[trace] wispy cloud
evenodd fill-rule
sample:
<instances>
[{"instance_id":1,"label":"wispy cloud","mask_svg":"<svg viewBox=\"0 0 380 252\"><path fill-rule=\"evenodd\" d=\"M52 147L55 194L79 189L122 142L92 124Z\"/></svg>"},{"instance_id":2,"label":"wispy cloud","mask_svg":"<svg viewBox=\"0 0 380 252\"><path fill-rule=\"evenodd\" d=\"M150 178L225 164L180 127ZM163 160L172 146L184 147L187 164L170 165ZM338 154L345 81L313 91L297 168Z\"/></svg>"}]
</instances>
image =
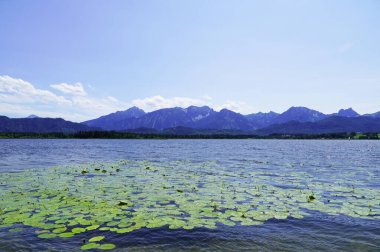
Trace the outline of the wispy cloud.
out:
<instances>
[{"instance_id":1,"label":"wispy cloud","mask_svg":"<svg viewBox=\"0 0 380 252\"><path fill-rule=\"evenodd\" d=\"M50 87L51 87L66 94L77 96L85 96L87 95L82 84L78 82L79 83L71 84L73 85L65 83L50 85Z\"/></svg>"},{"instance_id":2,"label":"wispy cloud","mask_svg":"<svg viewBox=\"0 0 380 252\"><path fill-rule=\"evenodd\" d=\"M254 110L255 109L247 104L247 103L240 101L227 100L226 102L220 105L216 105L215 108L215 109L219 110L225 108L233 111L236 112L244 114L252 113Z\"/></svg>"},{"instance_id":3,"label":"wispy cloud","mask_svg":"<svg viewBox=\"0 0 380 252\"><path fill-rule=\"evenodd\" d=\"M253 108L244 102L240 101L228 100L221 104L217 104L213 102L213 98L207 95L205 95L199 98L177 97L166 98L159 95L155 96L142 99L138 99L131 101L132 105L143 109L148 112L151 111L164 108L179 107L185 108L193 105L196 106L209 106L213 108L218 111L225 108L236 112L243 113L250 113L255 110Z\"/></svg>"},{"instance_id":4,"label":"wispy cloud","mask_svg":"<svg viewBox=\"0 0 380 252\"><path fill-rule=\"evenodd\" d=\"M130 101L121 101L116 98L111 96L103 97L95 97L87 93L84 85L80 83L70 84L65 83L50 85L51 88L62 93L62 96L51 91L37 88L32 84L24 80L5 75L0 77L0 115L7 115L13 117L24 117L30 114L35 114L42 117L61 117L65 119L79 122L97 117L120 110L124 110L132 106L137 106L148 112L159 109L175 107L202 106L206 105L218 110L225 108L238 112L245 113L250 112L250 107L244 102L228 100L221 104L215 104L212 97L205 95L199 98L181 97L170 97L168 98L158 95Z\"/></svg>"},{"instance_id":5,"label":"wispy cloud","mask_svg":"<svg viewBox=\"0 0 380 252\"><path fill-rule=\"evenodd\" d=\"M66 83L51 85L52 88L64 93L66 97L62 95L58 95L48 90L39 89L35 87L30 83L21 79L13 78L9 76L0 76L0 114L24 117L30 114L36 114L43 117L61 117L70 120L77 121L81 121L125 108L129 105L119 101L113 97L98 98L88 96L82 84L78 83L71 85Z\"/></svg>"},{"instance_id":6,"label":"wispy cloud","mask_svg":"<svg viewBox=\"0 0 380 252\"><path fill-rule=\"evenodd\" d=\"M352 42L348 42L346 43L345 43L339 46L338 50L341 54L342 53L346 52L352 49L354 45L354 43Z\"/></svg>"},{"instance_id":7,"label":"wispy cloud","mask_svg":"<svg viewBox=\"0 0 380 252\"><path fill-rule=\"evenodd\" d=\"M13 78L9 76L5 75L6 76L0 76L0 88L1 102L21 104L40 103L45 104L52 103L60 105L70 106L72 104L71 101L62 96L59 96L49 91L36 88L30 83L20 79Z\"/></svg>"},{"instance_id":8,"label":"wispy cloud","mask_svg":"<svg viewBox=\"0 0 380 252\"><path fill-rule=\"evenodd\" d=\"M211 99L203 98L197 99L185 97L179 97L165 98L159 95L151 97L149 97L142 99L137 99L132 101L133 105L145 110L146 111L151 111L163 108L178 107L187 107L192 105L199 106L207 105L211 105L210 100Z\"/></svg>"}]
</instances>

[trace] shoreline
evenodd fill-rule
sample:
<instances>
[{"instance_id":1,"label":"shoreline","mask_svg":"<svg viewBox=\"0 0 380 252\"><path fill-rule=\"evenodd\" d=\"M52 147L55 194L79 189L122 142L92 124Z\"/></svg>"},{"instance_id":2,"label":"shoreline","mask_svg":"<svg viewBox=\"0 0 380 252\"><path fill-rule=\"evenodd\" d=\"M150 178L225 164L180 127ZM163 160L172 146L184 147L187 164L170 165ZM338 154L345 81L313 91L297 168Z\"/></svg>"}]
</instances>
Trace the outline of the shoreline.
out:
<instances>
[{"instance_id":1,"label":"shoreline","mask_svg":"<svg viewBox=\"0 0 380 252\"><path fill-rule=\"evenodd\" d=\"M195 134L191 135L179 134L150 134L126 132L104 131L92 131L88 132L78 132L64 133L60 132L42 133L18 132L0 132L0 139L155 139L159 140L174 139L257 139L300 140L380 140L380 134L378 133L334 133L312 134L277 134L264 136L249 134Z\"/></svg>"}]
</instances>

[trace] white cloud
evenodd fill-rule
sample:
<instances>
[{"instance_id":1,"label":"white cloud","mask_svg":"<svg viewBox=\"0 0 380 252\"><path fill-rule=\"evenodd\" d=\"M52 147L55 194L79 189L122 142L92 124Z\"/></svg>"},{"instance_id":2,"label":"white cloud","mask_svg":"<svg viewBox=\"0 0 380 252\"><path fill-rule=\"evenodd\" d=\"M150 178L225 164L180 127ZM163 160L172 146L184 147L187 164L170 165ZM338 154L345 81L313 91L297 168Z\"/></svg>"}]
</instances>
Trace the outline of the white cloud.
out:
<instances>
[{"instance_id":1,"label":"white cloud","mask_svg":"<svg viewBox=\"0 0 380 252\"><path fill-rule=\"evenodd\" d=\"M14 103L18 104L39 103L45 104L52 103L56 104L70 106L72 102L62 96L59 96L49 91L35 88L32 84L21 79L16 79L6 75L4 76L0 76L0 88L1 102Z\"/></svg>"},{"instance_id":2,"label":"white cloud","mask_svg":"<svg viewBox=\"0 0 380 252\"><path fill-rule=\"evenodd\" d=\"M212 98L206 95L199 98L179 97L174 97L166 98L159 95L140 99L136 99L129 102L120 101L114 97L110 96L104 97L95 97L88 95L83 85L79 83L72 85L66 83L51 85L53 88L68 95L64 97L56 94L50 91L36 88L30 83L21 79L13 78L9 76L0 76L0 115L6 115L12 117L25 117L31 114L35 114L42 117L61 117L68 120L79 122L86 120L91 119L120 110L124 110L132 106L136 106L148 112L155 110L164 108L179 107L185 108L192 105L197 106L202 106L206 105L218 110L225 108L238 112L245 113L251 112L250 107L243 102L229 100L220 105L214 104Z\"/></svg>"},{"instance_id":3,"label":"white cloud","mask_svg":"<svg viewBox=\"0 0 380 252\"><path fill-rule=\"evenodd\" d=\"M87 95L82 84L78 82L78 83L73 84L73 85L65 83L51 85L49 86L63 93L75 96L85 96Z\"/></svg>"},{"instance_id":4,"label":"white cloud","mask_svg":"<svg viewBox=\"0 0 380 252\"><path fill-rule=\"evenodd\" d=\"M132 105L140 108L148 112L155 110L164 108L179 107L185 108L192 105L197 106L203 106L207 105L219 111L224 108L231 110L235 112L246 114L251 113L255 110L250 106L244 102L238 101L228 100L221 104L214 104L212 101L212 97L206 95L199 98L177 97L167 98L157 95L158 96L149 97L142 99L137 99L132 101Z\"/></svg>"},{"instance_id":5,"label":"white cloud","mask_svg":"<svg viewBox=\"0 0 380 252\"><path fill-rule=\"evenodd\" d=\"M119 102L118 99L114 98L116 97L109 96L105 98L107 99L105 100L107 100L111 102Z\"/></svg>"},{"instance_id":6,"label":"white cloud","mask_svg":"<svg viewBox=\"0 0 380 252\"><path fill-rule=\"evenodd\" d=\"M212 97L208 95L205 95L201 97L203 98L203 99L211 101L212 99Z\"/></svg>"},{"instance_id":7,"label":"white cloud","mask_svg":"<svg viewBox=\"0 0 380 252\"><path fill-rule=\"evenodd\" d=\"M343 44L339 46L338 51L341 53L347 52L347 51L351 50L354 45L354 43L353 42L349 42L344 44Z\"/></svg>"},{"instance_id":8,"label":"white cloud","mask_svg":"<svg viewBox=\"0 0 380 252\"><path fill-rule=\"evenodd\" d=\"M14 117L24 117L30 114L35 114L44 117L61 117L68 120L79 121L90 119L119 110L125 109L130 105L119 101L113 97L100 98L89 97L84 89L82 84L78 83L73 85L65 84L52 85L56 89L71 96L65 97L57 95L50 91L36 88L30 83L21 79L13 78L9 76L0 76L0 114L7 115Z\"/></svg>"},{"instance_id":9,"label":"white cloud","mask_svg":"<svg viewBox=\"0 0 380 252\"><path fill-rule=\"evenodd\" d=\"M43 108L36 106L25 106L25 104L14 104L4 103L0 101L0 115L6 115L10 113L11 111L12 115L8 115L8 116L17 118L20 117L25 117L29 115L34 114L38 115L39 117L62 118L69 120L77 121L81 121L82 115L78 113L75 113L66 111L60 111L52 110L54 111L49 111ZM77 119L79 120L74 120Z\"/></svg>"},{"instance_id":10,"label":"white cloud","mask_svg":"<svg viewBox=\"0 0 380 252\"><path fill-rule=\"evenodd\" d=\"M225 108L232 111L244 114L248 114L253 112L251 111L254 111L253 107L250 106L244 102L239 101L227 100L226 102L220 105L217 105L214 107L218 110Z\"/></svg>"},{"instance_id":11,"label":"white cloud","mask_svg":"<svg viewBox=\"0 0 380 252\"><path fill-rule=\"evenodd\" d=\"M180 107L187 107L193 105L197 106L210 105L210 100L208 99L200 98L202 99L197 99L185 97L179 97L165 98L161 96L157 95L158 96L149 97L142 99L137 99L132 101L132 105L140 108L146 111L151 111L163 108Z\"/></svg>"}]
</instances>

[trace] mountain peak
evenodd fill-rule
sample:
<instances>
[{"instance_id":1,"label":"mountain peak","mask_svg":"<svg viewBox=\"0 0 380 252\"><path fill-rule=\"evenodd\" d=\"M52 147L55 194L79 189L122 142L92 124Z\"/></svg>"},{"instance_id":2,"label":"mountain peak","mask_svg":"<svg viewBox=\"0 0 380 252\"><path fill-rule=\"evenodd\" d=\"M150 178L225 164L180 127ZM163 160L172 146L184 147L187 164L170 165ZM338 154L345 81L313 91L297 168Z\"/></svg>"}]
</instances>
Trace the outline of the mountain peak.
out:
<instances>
[{"instance_id":1,"label":"mountain peak","mask_svg":"<svg viewBox=\"0 0 380 252\"><path fill-rule=\"evenodd\" d=\"M126 110L143 110L141 109L140 108L136 106L133 106L128 109Z\"/></svg>"},{"instance_id":2,"label":"mountain peak","mask_svg":"<svg viewBox=\"0 0 380 252\"><path fill-rule=\"evenodd\" d=\"M356 117L360 115L350 107L351 108L345 109L340 109L337 114L338 116L347 117Z\"/></svg>"},{"instance_id":3,"label":"mountain peak","mask_svg":"<svg viewBox=\"0 0 380 252\"><path fill-rule=\"evenodd\" d=\"M31 119L36 118L41 118L39 116L32 114L27 117L25 117Z\"/></svg>"},{"instance_id":4,"label":"mountain peak","mask_svg":"<svg viewBox=\"0 0 380 252\"><path fill-rule=\"evenodd\" d=\"M83 122L85 124L89 126L102 128L106 129L119 122L126 119L133 118L138 118L144 115L145 115L145 111L135 106L132 107L123 111L119 111L106 115L100 117L96 119L90 120Z\"/></svg>"},{"instance_id":5,"label":"mountain peak","mask_svg":"<svg viewBox=\"0 0 380 252\"><path fill-rule=\"evenodd\" d=\"M312 114L316 114L314 113L320 114L324 114L320 112L306 107L300 106L293 106L291 107L280 115L287 114L295 113Z\"/></svg>"},{"instance_id":6,"label":"mountain peak","mask_svg":"<svg viewBox=\"0 0 380 252\"><path fill-rule=\"evenodd\" d=\"M291 111L304 112L309 111L313 111L313 110L306 107L300 106L293 106L291 107L286 111L284 113Z\"/></svg>"},{"instance_id":7,"label":"mountain peak","mask_svg":"<svg viewBox=\"0 0 380 252\"><path fill-rule=\"evenodd\" d=\"M136 106L132 106L134 107L131 107L124 111L125 112L129 111L127 112L133 112L144 113L145 115L145 111Z\"/></svg>"},{"instance_id":8,"label":"mountain peak","mask_svg":"<svg viewBox=\"0 0 380 252\"><path fill-rule=\"evenodd\" d=\"M228 115L232 115L239 114L240 116L240 113L236 112L233 111L225 108L222 109L218 112L221 114Z\"/></svg>"},{"instance_id":9,"label":"mountain peak","mask_svg":"<svg viewBox=\"0 0 380 252\"><path fill-rule=\"evenodd\" d=\"M114 113L113 113L109 115L116 114L123 114L127 116L128 117L139 117L145 114L145 111L135 106L134 106L132 107L131 107L123 111L118 111Z\"/></svg>"},{"instance_id":10,"label":"mountain peak","mask_svg":"<svg viewBox=\"0 0 380 252\"><path fill-rule=\"evenodd\" d=\"M186 110L192 113L202 113L200 114L210 113L214 111L213 109L207 106L189 106Z\"/></svg>"},{"instance_id":11,"label":"mountain peak","mask_svg":"<svg viewBox=\"0 0 380 252\"><path fill-rule=\"evenodd\" d=\"M307 122L311 122L323 119L327 116L326 115L322 113L315 110L310 109L306 107L291 107L286 111L276 117L273 122L276 123L283 123L291 121Z\"/></svg>"}]
</instances>

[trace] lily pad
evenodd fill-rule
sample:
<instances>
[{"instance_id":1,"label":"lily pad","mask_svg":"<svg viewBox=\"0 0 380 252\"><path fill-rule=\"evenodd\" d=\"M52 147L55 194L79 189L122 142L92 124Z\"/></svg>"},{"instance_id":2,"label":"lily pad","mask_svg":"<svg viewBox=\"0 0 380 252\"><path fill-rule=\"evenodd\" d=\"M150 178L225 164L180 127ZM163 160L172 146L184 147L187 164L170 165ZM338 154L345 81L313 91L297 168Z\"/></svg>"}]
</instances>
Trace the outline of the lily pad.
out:
<instances>
[{"instance_id":1,"label":"lily pad","mask_svg":"<svg viewBox=\"0 0 380 252\"><path fill-rule=\"evenodd\" d=\"M55 238L57 235L53 233L41 233L43 234L39 234L38 237L41 238Z\"/></svg>"},{"instance_id":2,"label":"lily pad","mask_svg":"<svg viewBox=\"0 0 380 252\"><path fill-rule=\"evenodd\" d=\"M85 228L87 229L85 230L94 230L99 228L99 225L93 225Z\"/></svg>"},{"instance_id":3,"label":"lily pad","mask_svg":"<svg viewBox=\"0 0 380 252\"><path fill-rule=\"evenodd\" d=\"M103 244L98 247L98 249L105 250L111 250L115 248L116 246L114 244L110 244L111 243L107 244Z\"/></svg>"},{"instance_id":4,"label":"lily pad","mask_svg":"<svg viewBox=\"0 0 380 252\"><path fill-rule=\"evenodd\" d=\"M68 229L65 227L61 227L56 229L55 229L51 232L58 234L58 233L62 233L66 231Z\"/></svg>"},{"instance_id":5,"label":"lily pad","mask_svg":"<svg viewBox=\"0 0 380 252\"><path fill-rule=\"evenodd\" d=\"M90 243L86 244L82 246L81 245L81 250L88 250L93 249L100 248L100 244L94 243Z\"/></svg>"},{"instance_id":6,"label":"lily pad","mask_svg":"<svg viewBox=\"0 0 380 252\"><path fill-rule=\"evenodd\" d=\"M91 237L93 238L89 239L89 242L97 242L102 240L106 237L102 236L94 236L96 237Z\"/></svg>"},{"instance_id":7,"label":"lily pad","mask_svg":"<svg viewBox=\"0 0 380 252\"><path fill-rule=\"evenodd\" d=\"M70 238L74 236L76 234L71 232L65 232L67 233L62 233L58 234L59 237L64 238Z\"/></svg>"},{"instance_id":8,"label":"lily pad","mask_svg":"<svg viewBox=\"0 0 380 252\"><path fill-rule=\"evenodd\" d=\"M73 228L71 232L75 234L77 234L85 232L87 230L84 228Z\"/></svg>"}]
</instances>

